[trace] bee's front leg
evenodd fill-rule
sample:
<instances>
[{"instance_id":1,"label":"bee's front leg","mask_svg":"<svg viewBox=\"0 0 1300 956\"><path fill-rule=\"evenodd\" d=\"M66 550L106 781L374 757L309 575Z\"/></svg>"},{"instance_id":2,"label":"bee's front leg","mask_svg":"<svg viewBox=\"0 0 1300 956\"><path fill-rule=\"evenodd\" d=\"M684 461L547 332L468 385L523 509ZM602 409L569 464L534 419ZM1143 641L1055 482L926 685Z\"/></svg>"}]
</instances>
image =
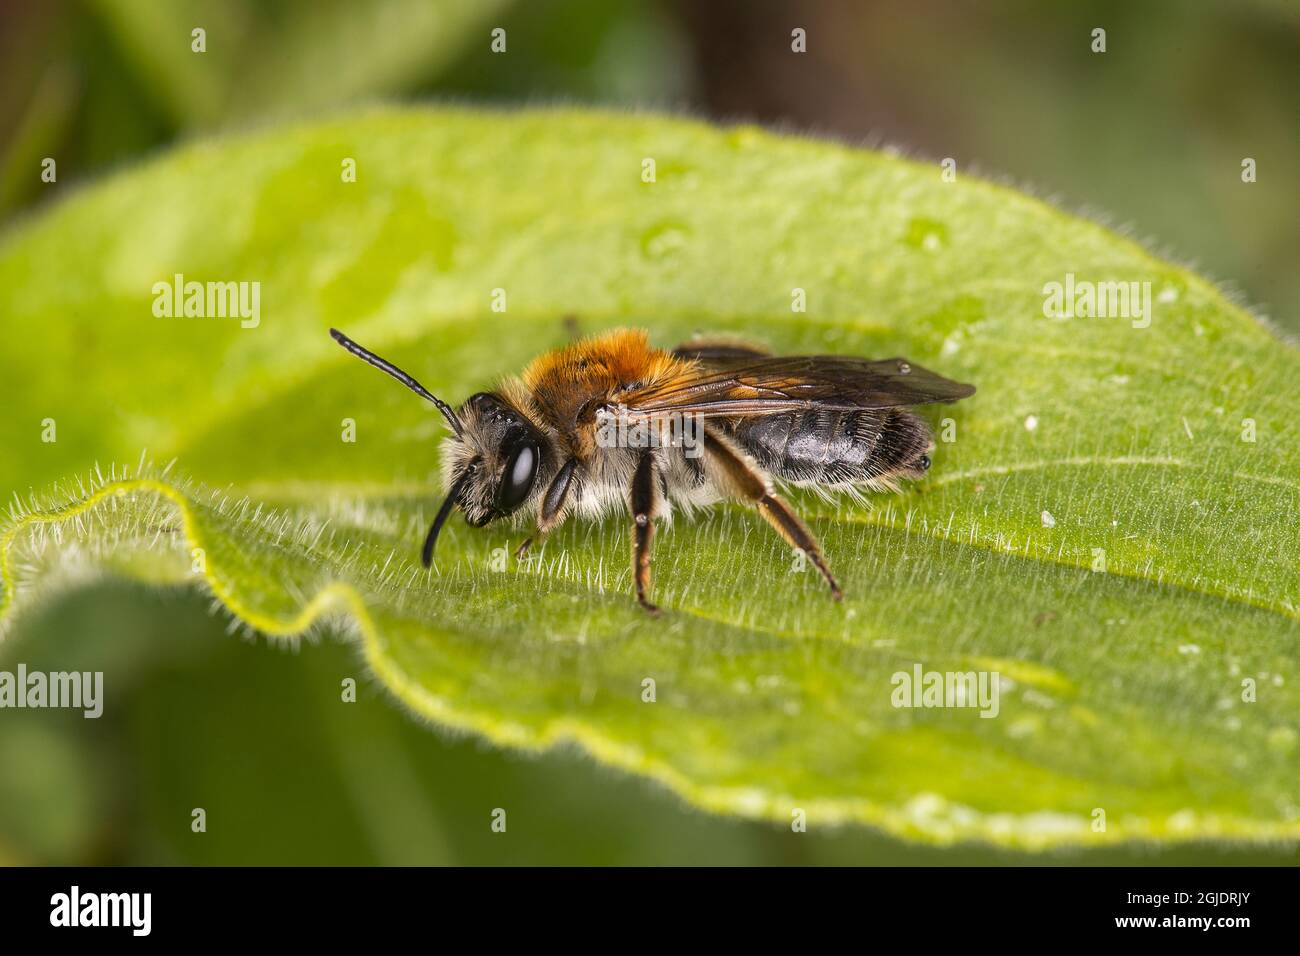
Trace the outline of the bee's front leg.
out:
<instances>
[{"instance_id":1,"label":"bee's front leg","mask_svg":"<svg viewBox=\"0 0 1300 956\"><path fill-rule=\"evenodd\" d=\"M579 471L578 459L570 457L561 467L543 495L536 532L524 541L515 552L515 558L521 561L526 559L532 545L562 523L565 517L565 506L571 489L575 484L574 480Z\"/></svg>"},{"instance_id":2,"label":"bee's front leg","mask_svg":"<svg viewBox=\"0 0 1300 956\"><path fill-rule=\"evenodd\" d=\"M661 613L660 609L649 600L651 573L651 551L654 529L655 505L655 460L651 449L645 449L641 453L633 476L629 494L633 523L632 556L636 597L641 606L655 617Z\"/></svg>"}]
</instances>

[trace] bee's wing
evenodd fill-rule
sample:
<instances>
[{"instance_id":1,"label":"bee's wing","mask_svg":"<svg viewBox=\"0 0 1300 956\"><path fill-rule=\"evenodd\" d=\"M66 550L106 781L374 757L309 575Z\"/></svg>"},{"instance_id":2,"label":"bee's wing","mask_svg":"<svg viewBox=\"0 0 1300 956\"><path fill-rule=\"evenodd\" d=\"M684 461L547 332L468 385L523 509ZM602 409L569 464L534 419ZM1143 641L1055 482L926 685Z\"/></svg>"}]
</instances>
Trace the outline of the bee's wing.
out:
<instances>
[{"instance_id":1,"label":"bee's wing","mask_svg":"<svg viewBox=\"0 0 1300 956\"><path fill-rule=\"evenodd\" d=\"M672 354L679 358L698 361L703 364L715 366L728 361L763 359L770 357L770 353L752 345L733 340L723 339L696 338L676 347Z\"/></svg>"},{"instance_id":2,"label":"bee's wing","mask_svg":"<svg viewBox=\"0 0 1300 956\"><path fill-rule=\"evenodd\" d=\"M713 416L746 417L809 409L844 410L899 407L957 400L974 394L974 386L955 382L901 359L870 360L841 356L719 356L701 356L693 368L670 379L652 383L619 396L620 403L635 417L654 417L674 412Z\"/></svg>"}]
</instances>

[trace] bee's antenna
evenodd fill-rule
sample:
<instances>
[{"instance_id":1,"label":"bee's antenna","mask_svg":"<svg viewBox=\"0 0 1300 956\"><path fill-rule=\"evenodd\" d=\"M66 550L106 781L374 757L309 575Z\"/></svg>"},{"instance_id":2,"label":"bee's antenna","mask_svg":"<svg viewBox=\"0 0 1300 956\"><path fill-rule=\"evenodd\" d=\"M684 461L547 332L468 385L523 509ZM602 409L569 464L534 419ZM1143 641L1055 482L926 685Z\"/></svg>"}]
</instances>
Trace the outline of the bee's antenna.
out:
<instances>
[{"instance_id":1,"label":"bee's antenna","mask_svg":"<svg viewBox=\"0 0 1300 956\"><path fill-rule=\"evenodd\" d=\"M467 471L453 484L441 506L431 526L423 546L421 557L423 566L428 569L431 565L434 548L441 529L455 504L462 488L470 476Z\"/></svg>"},{"instance_id":2,"label":"bee's antenna","mask_svg":"<svg viewBox=\"0 0 1300 956\"><path fill-rule=\"evenodd\" d=\"M426 389L414 378L397 367L361 346L336 329L330 328L330 335L346 350L366 362L390 375L419 395L434 404L444 416L458 437L462 435L462 426L453 409ZM441 516L445 521L445 512Z\"/></svg>"}]
</instances>

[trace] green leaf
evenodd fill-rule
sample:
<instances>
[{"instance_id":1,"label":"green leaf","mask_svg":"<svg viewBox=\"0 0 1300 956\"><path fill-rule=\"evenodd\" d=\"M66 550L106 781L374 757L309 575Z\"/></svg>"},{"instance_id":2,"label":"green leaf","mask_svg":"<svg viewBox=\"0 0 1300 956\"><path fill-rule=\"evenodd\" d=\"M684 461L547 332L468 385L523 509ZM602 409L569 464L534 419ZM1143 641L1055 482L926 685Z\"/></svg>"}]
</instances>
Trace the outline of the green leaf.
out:
<instances>
[{"instance_id":1,"label":"green leaf","mask_svg":"<svg viewBox=\"0 0 1300 956\"><path fill-rule=\"evenodd\" d=\"M179 127L205 127L253 117L286 116L335 108L340 104L407 89L417 81L439 74L468 45L476 41L487 51L492 17L507 8L509 0L479 0L471 5L448 0L376 0L363 4L327 0L283 0L273 6L245 0L178 0L164 5L128 0L91 0L102 20L145 85ZM203 53L192 50L192 30L205 30Z\"/></svg>"},{"instance_id":2,"label":"green leaf","mask_svg":"<svg viewBox=\"0 0 1300 956\"><path fill-rule=\"evenodd\" d=\"M0 247L0 308L7 342L0 364L12 398L0 423L0 483L24 491L2 536L5 620L91 569L207 589L244 625L286 638L318 625L352 633L380 681L417 714L514 748L575 744L602 762L654 779L706 810L786 821L801 808L811 828L856 821L932 843L974 838L1022 847L1219 838L1271 841L1296 838L1298 498L1297 353L1205 281L1098 226L1001 187L886 155L820 142L654 117L563 111L382 110L315 125L196 145L103 183L24 225ZM493 568L526 532L449 524L433 574L418 568L418 546L434 508L440 419L429 406L339 351L324 333L335 324L457 401L565 340L568 313L586 330L638 324L666 347L698 330L743 334L781 351L903 356L980 388L975 398L927 412L941 436L928 479L865 506L791 494L822 540L848 596L837 606L751 511L729 506L675 524L657 539L655 597L670 613L652 621L630 599L627 517L563 527L528 564ZM261 281L261 323L245 330L236 319L154 318L152 285L179 272L191 280ZM1087 282L1151 282L1152 320L1044 317L1044 286L1070 275ZM969 708L895 708L895 674L996 670L1002 679L996 719ZM340 181L343 156L357 158L358 182ZM792 289L807 291L807 313L791 312ZM96 477L47 487L100 462ZM489 309L496 288L508 294L505 314ZM344 418L356 421L356 443L341 441ZM656 160L656 182L642 182L643 159ZM41 442L44 420L57 424L57 442Z\"/></svg>"}]
</instances>

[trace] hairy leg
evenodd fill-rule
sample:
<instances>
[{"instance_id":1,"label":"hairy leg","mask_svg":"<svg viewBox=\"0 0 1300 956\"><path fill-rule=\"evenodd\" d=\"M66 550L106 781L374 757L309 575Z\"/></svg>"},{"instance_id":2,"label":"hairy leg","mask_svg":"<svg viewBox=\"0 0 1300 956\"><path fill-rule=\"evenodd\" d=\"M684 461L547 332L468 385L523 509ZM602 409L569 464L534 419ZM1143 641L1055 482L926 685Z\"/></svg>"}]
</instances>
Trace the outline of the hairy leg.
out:
<instances>
[{"instance_id":1,"label":"hairy leg","mask_svg":"<svg viewBox=\"0 0 1300 956\"><path fill-rule=\"evenodd\" d=\"M784 499L774 492L766 474L739 452L715 429L707 428L705 445L706 453L720 467L740 497L756 506L760 513L792 547L802 550L828 583L833 599L840 601L843 595L839 585L830 571L819 544L811 531Z\"/></svg>"},{"instance_id":2,"label":"hairy leg","mask_svg":"<svg viewBox=\"0 0 1300 956\"><path fill-rule=\"evenodd\" d=\"M651 574L651 549L653 537L655 501L654 497L655 465L652 452L647 449L642 452L632 479L629 496L633 520L632 555L635 589L638 602L650 613L656 615L660 613L660 609L648 600Z\"/></svg>"}]
</instances>

